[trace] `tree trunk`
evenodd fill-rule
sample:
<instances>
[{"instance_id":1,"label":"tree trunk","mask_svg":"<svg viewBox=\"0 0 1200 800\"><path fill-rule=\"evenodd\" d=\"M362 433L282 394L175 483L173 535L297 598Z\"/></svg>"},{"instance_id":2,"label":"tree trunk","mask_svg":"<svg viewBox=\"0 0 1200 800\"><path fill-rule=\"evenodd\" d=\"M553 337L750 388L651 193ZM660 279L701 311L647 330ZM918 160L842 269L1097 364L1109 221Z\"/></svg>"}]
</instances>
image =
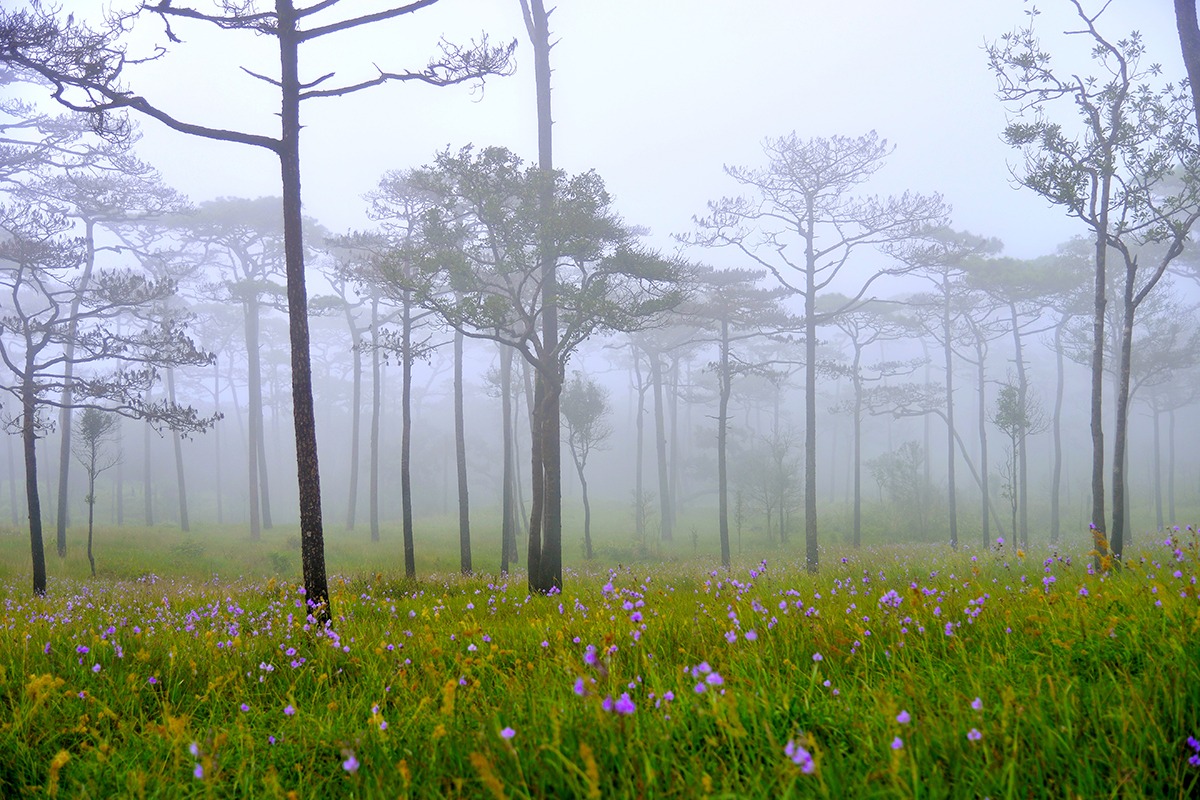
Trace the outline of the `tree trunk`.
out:
<instances>
[{"instance_id":1,"label":"tree trunk","mask_svg":"<svg viewBox=\"0 0 1200 800\"><path fill-rule=\"evenodd\" d=\"M294 429L295 433L303 574L307 600L316 618L322 621L330 620L329 596L325 566L319 471L309 345L308 306L305 279L299 135L300 131L297 22L292 0L277 0L278 33L281 61L280 85L282 98L280 155L283 199L286 275L291 361Z\"/></svg>"},{"instance_id":2,"label":"tree trunk","mask_svg":"<svg viewBox=\"0 0 1200 800\"><path fill-rule=\"evenodd\" d=\"M1155 501L1156 529L1160 532L1164 530L1163 494L1161 467L1160 411L1156 407L1152 412L1153 432L1153 477Z\"/></svg>"},{"instance_id":3,"label":"tree trunk","mask_svg":"<svg viewBox=\"0 0 1200 800\"><path fill-rule=\"evenodd\" d=\"M1196 0L1175 0L1174 4L1178 32L1181 45L1181 50L1191 89L1195 116L1198 128L1200 128L1200 25L1197 18Z\"/></svg>"},{"instance_id":4,"label":"tree trunk","mask_svg":"<svg viewBox=\"0 0 1200 800\"><path fill-rule=\"evenodd\" d=\"M1110 540L1110 547L1116 558L1120 559L1124 553L1126 525L1126 445L1130 394L1132 337L1135 311L1134 292L1135 266L1127 264L1125 280L1122 327L1118 354L1119 364L1115 400L1116 404L1112 482L1112 494L1113 517Z\"/></svg>"},{"instance_id":5,"label":"tree trunk","mask_svg":"<svg viewBox=\"0 0 1200 800\"><path fill-rule=\"evenodd\" d=\"M541 371L537 371L534 376L533 400L531 408L530 438L531 486L530 518L527 547L527 562L530 590L535 592L539 591L540 584L542 543L541 539L544 508L545 479L542 453L543 441L541 419L545 412L544 403L544 382Z\"/></svg>"},{"instance_id":6,"label":"tree trunk","mask_svg":"<svg viewBox=\"0 0 1200 800\"><path fill-rule=\"evenodd\" d=\"M78 314L83 295L90 281L95 262L94 222L88 218L84 222L84 244L85 248L83 268L75 295L71 300L69 331L64 347L63 360L64 387L62 392L59 424L60 432L58 503L56 522L56 544L59 557L65 557L67 549L66 528L69 522L69 472L71 454L73 388L72 384L75 344L78 328Z\"/></svg>"},{"instance_id":7,"label":"tree trunk","mask_svg":"<svg viewBox=\"0 0 1200 800\"><path fill-rule=\"evenodd\" d=\"M988 444L987 433L986 368L986 350L981 338L976 339L976 351L978 359L977 378L979 440L980 444L980 465L979 486L981 493L981 524L983 545L985 549L991 546L991 539L989 527L990 493ZM980 333L976 331L976 336L980 338Z\"/></svg>"},{"instance_id":8,"label":"tree trunk","mask_svg":"<svg viewBox=\"0 0 1200 800\"><path fill-rule=\"evenodd\" d=\"M861 512L862 502L861 479L861 434L863 395L862 377L860 372L861 348L856 341L851 376L854 395L853 418L853 515L852 546L857 549L861 546Z\"/></svg>"},{"instance_id":9,"label":"tree trunk","mask_svg":"<svg viewBox=\"0 0 1200 800\"><path fill-rule=\"evenodd\" d=\"M455 331L454 342L454 374L453 379L455 438L458 496L460 559L460 570L463 575L470 575L472 571L468 490L465 433L463 385L463 335L461 331Z\"/></svg>"},{"instance_id":10,"label":"tree trunk","mask_svg":"<svg viewBox=\"0 0 1200 800\"><path fill-rule=\"evenodd\" d=\"M24 453L27 508L28 507L34 595L45 596L47 588L47 578L36 460L36 434L35 421L36 407L34 389L31 378L25 377L22 388L22 437ZM34 370L31 358L27 358L25 376L31 376Z\"/></svg>"},{"instance_id":11,"label":"tree trunk","mask_svg":"<svg viewBox=\"0 0 1200 800\"><path fill-rule=\"evenodd\" d=\"M405 293L402 308L402 328L401 359L402 379L401 480L402 526L403 548L406 577L412 581L416 578L411 479L411 438L412 416L411 400L412 388L412 363L414 359L412 344L412 326L411 303L409 296Z\"/></svg>"},{"instance_id":12,"label":"tree trunk","mask_svg":"<svg viewBox=\"0 0 1200 800\"><path fill-rule=\"evenodd\" d=\"M671 541L673 536L667 456L667 443L663 389L663 375L659 353L655 351L647 351L650 362L650 375L654 393L655 407L655 432L660 514L660 536L662 541Z\"/></svg>"},{"instance_id":13,"label":"tree trunk","mask_svg":"<svg viewBox=\"0 0 1200 800\"><path fill-rule=\"evenodd\" d=\"M731 560L728 512L727 442L728 404L731 391L731 379L729 359L729 322L725 319L721 319L721 343L719 373L719 399L717 439L719 534L722 564L727 570L731 568Z\"/></svg>"},{"instance_id":14,"label":"tree trunk","mask_svg":"<svg viewBox=\"0 0 1200 800\"><path fill-rule=\"evenodd\" d=\"M8 469L7 471L9 494L10 516L11 525L15 528L20 524L19 519L17 488L17 477L14 460L12 438L6 435L5 444Z\"/></svg>"},{"instance_id":15,"label":"tree trunk","mask_svg":"<svg viewBox=\"0 0 1200 800\"><path fill-rule=\"evenodd\" d=\"M516 552L516 529L514 493L515 465L512 396L512 368L513 352L511 348L501 345L500 350L500 390L502 405L502 433L503 445L501 575L507 575Z\"/></svg>"},{"instance_id":16,"label":"tree trunk","mask_svg":"<svg viewBox=\"0 0 1200 800\"><path fill-rule=\"evenodd\" d=\"M950 305L950 288L947 276L943 276L943 293L945 300L943 307L943 334L944 366L946 378L947 470L948 507L950 542L952 549L958 549L957 503L956 498L955 465L955 441L953 369L953 356Z\"/></svg>"},{"instance_id":17,"label":"tree trunk","mask_svg":"<svg viewBox=\"0 0 1200 800\"><path fill-rule=\"evenodd\" d=\"M346 313L353 343L351 423L346 530L353 531L356 523L356 517L358 493L361 427L361 408L363 365L361 347L358 341L359 329L355 326L352 312L347 305Z\"/></svg>"},{"instance_id":18,"label":"tree trunk","mask_svg":"<svg viewBox=\"0 0 1200 800\"><path fill-rule=\"evenodd\" d=\"M152 431L148 422L143 424L143 483L144 505L144 523L148 528L155 525L154 507L153 496L151 435ZM150 395L148 391L145 401L150 402Z\"/></svg>"},{"instance_id":19,"label":"tree trunk","mask_svg":"<svg viewBox=\"0 0 1200 800\"><path fill-rule=\"evenodd\" d=\"M247 410L248 506L251 541L260 541L262 525L260 502L258 448L262 401L260 356L258 344L258 308L256 299L248 298L243 301L245 336L247 352L247 378L248 406Z\"/></svg>"},{"instance_id":20,"label":"tree trunk","mask_svg":"<svg viewBox=\"0 0 1200 800\"><path fill-rule=\"evenodd\" d=\"M1013 329L1015 361L1018 383L1018 402L1023 421L1016 441L1017 499L1019 514L1019 540L1024 548L1029 548L1028 529L1028 470L1027 445L1028 431L1026 425L1028 421L1028 383L1023 353L1023 348L1018 315L1015 303L1009 303ZM1015 530L1013 538L1018 538Z\"/></svg>"},{"instance_id":21,"label":"tree trunk","mask_svg":"<svg viewBox=\"0 0 1200 800\"><path fill-rule=\"evenodd\" d=\"M1106 271L1108 216L1111 191L1111 174L1106 172L1101 177L1099 228L1096 235L1095 250L1095 277L1093 301L1091 372L1090 422L1092 445L1092 462L1091 489L1092 499L1091 524L1102 536L1105 530L1104 447L1102 398L1104 370L1103 365L1105 337Z\"/></svg>"},{"instance_id":22,"label":"tree trunk","mask_svg":"<svg viewBox=\"0 0 1200 800\"><path fill-rule=\"evenodd\" d=\"M815 280L816 258L811 237L806 242L806 259L804 304L805 312L805 471L804 479L805 494L806 566L808 572L817 573L819 566L818 535L817 525L816 458L817 433L816 428L816 312L815 308L816 290Z\"/></svg>"},{"instance_id":23,"label":"tree trunk","mask_svg":"<svg viewBox=\"0 0 1200 800\"><path fill-rule=\"evenodd\" d=\"M590 532L590 507L587 484L584 472L584 465L573 443L571 449L572 456L580 483L582 499L584 510L584 537L585 559L589 561L593 559L593 550Z\"/></svg>"},{"instance_id":24,"label":"tree trunk","mask_svg":"<svg viewBox=\"0 0 1200 800\"><path fill-rule=\"evenodd\" d=\"M680 472L679 467L678 407L679 401L679 357L673 357L670 371L671 391L669 397L669 444L668 463L670 472L669 479L669 498L667 506L670 512L672 533L676 528L678 511L677 500L679 493Z\"/></svg>"},{"instance_id":25,"label":"tree trunk","mask_svg":"<svg viewBox=\"0 0 1200 800\"><path fill-rule=\"evenodd\" d=\"M190 532L183 454L182 455L182 436L173 433L174 458L177 476L178 490L180 529L184 532ZM168 399L172 405L176 402L174 368L168 368L166 372L166 379ZM89 508L89 520L91 515Z\"/></svg>"},{"instance_id":26,"label":"tree trunk","mask_svg":"<svg viewBox=\"0 0 1200 800\"><path fill-rule=\"evenodd\" d=\"M1060 536L1060 498L1063 455L1062 450L1061 421L1065 382L1062 334L1069 317L1064 317L1055 328L1054 338L1056 365L1056 388L1052 423L1053 455L1050 494L1050 542L1053 547L1058 544Z\"/></svg>"},{"instance_id":27,"label":"tree trunk","mask_svg":"<svg viewBox=\"0 0 1200 800\"><path fill-rule=\"evenodd\" d=\"M369 515L370 537L372 542L380 541L379 496L379 471L381 404L381 370L379 350L379 331L378 298L372 298L370 332L371 336L372 402L369 449ZM406 454L402 447L402 501L407 497L404 479L407 467ZM405 345L401 357L407 357L407 350ZM401 399L408 396L406 389Z\"/></svg>"},{"instance_id":28,"label":"tree trunk","mask_svg":"<svg viewBox=\"0 0 1200 800\"><path fill-rule=\"evenodd\" d=\"M644 469L644 431L645 397L646 388L642 380L641 365L637 348L631 348L635 380L638 397L635 424L635 473L634 500L635 530L639 543L644 547L646 542L646 523L643 473Z\"/></svg>"},{"instance_id":29,"label":"tree trunk","mask_svg":"<svg viewBox=\"0 0 1200 800\"><path fill-rule=\"evenodd\" d=\"M1168 410L1168 453L1167 486L1168 520L1171 525L1175 525L1177 521L1175 503L1175 409Z\"/></svg>"},{"instance_id":30,"label":"tree trunk","mask_svg":"<svg viewBox=\"0 0 1200 800\"><path fill-rule=\"evenodd\" d=\"M215 461L214 470L217 516L218 525L224 525L223 476L221 438L221 425L215 425L213 431L215 450ZM220 414L220 392L221 394L219 362L215 357L213 361L214 372L213 376L214 412Z\"/></svg>"},{"instance_id":31,"label":"tree trunk","mask_svg":"<svg viewBox=\"0 0 1200 800\"><path fill-rule=\"evenodd\" d=\"M87 544L87 557L89 562L91 575L94 579L96 575L95 562L93 554L93 540L94 522L95 490L96 460L95 445L93 445L88 470L88 493L87 497L88 515Z\"/></svg>"}]
</instances>

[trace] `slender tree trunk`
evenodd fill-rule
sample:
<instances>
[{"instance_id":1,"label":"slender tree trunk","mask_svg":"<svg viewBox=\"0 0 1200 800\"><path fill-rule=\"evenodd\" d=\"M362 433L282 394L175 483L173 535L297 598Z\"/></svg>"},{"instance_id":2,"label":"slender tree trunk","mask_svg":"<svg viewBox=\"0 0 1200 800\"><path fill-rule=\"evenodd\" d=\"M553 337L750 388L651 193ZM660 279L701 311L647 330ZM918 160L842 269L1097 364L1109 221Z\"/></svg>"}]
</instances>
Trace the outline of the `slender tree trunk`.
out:
<instances>
[{"instance_id":1,"label":"slender tree trunk","mask_svg":"<svg viewBox=\"0 0 1200 800\"><path fill-rule=\"evenodd\" d=\"M125 491L124 482L124 478L123 459L118 459L116 467L115 506L116 524L118 528L124 526L124 495ZM116 425L117 434L118 450L120 450L123 443L123 430L124 424L122 419L119 416Z\"/></svg>"},{"instance_id":2,"label":"slender tree trunk","mask_svg":"<svg viewBox=\"0 0 1200 800\"><path fill-rule=\"evenodd\" d=\"M944 366L946 378L947 471L948 506L950 541L952 549L958 549L957 504L955 474L955 441L953 367L953 356L950 305L950 288L948 276L944 274L942 288L945 301L943 308L943 336Z\"/></svg>"},{"instance_id":3,"label":"slender tree trunk","mask_svg":"<svg viewBox=\"0 0 1200 800\"><path fill-rule=\"evenodd\" d=\"M19 525L19 515L17 489L17 475L15 468L12 440L11 436L5 436L5 444L8 468L7 472L9 488L10 522L14 528Z\"/></svg>"},{"instance_id":4,"label":"slender tree trunk","mask_svg":"<svg viewBox=\"0 0 1200 800\"><path fill-rule=\"evenodd\" d=\"M22 388L22 438L24 451L26 496L29 520L34 595L45 596L47 588L47 578L37 471L35 414L36 414L35 390L30 377L25 377ZM32 354L27 358L25 376L33 375Z\"/></svg>"},{"instance_id":5,"label":"slender tree trunk","mask_svg":"<svg viewBox=\"0 0 1200 800\"><path fill-rule=\"evenodd\" d=\"M258 452L259 483L261 494L260 506L263 530L271 530L273 526L270 500L268 458L266 453L265 434L264 406L259 404L257 411L259 417L257 446ZM277 424L278 415L273 408L273 430Z\"/></svg>"},{"instance_id":6,"label":"slender tree trunk","mask_svg":"<svg viewBox=\"0 0 1200 800\"><path fill-rule=\"evenodd\" d=\"M96 498L95 492L96 456L94 446L90 456L88 468L88 493L87 497L88 515L87 546L87 557L89 562L91 575L94 579L96 575L95 562L93 552L94 510Z\"/></svg>"},{"instance_id":7,"label":"slender tree trunk","mask_svg":"<svg viewBox=\"0 0 1200 800\"><path fill-rule=\"evenodd\" d=\"M1022 337L1020 333L1019 320L1015 303L1010 303L1010 309L1014 342L1015 361L1018 383L1018 403L1021 410L1023 421L1016 441L1017 499L1019 514L1019 539L1022 547L1029 548L1028 527L1028 469L1027 446L1028 431L1025 423L1028 422L1028 383L1023 353Z\"/></svg>"},{"instance_id":8,"label":"slender tree trunk","mask_svg":"<svg viewBox=\"0 0 1200 800\"><path fill-rule=\"evenodd\" d=\"M246 420L248 479L247 489L251 541L257 541L261 538L262 520L261 516L259 480L260 473L258 465L262 398L260 356L258 344L258 307L256 299L250 298L244 301L244 317L247 354L247 378L248 404Z\"/></svg>"},{"instance_id":9,"label":"slender tree trunk","mask_svg":"<svg viewBox=\"0 0 1200 800\"><path fill-rule=\"evenodd\" d=\"M582 500L584 511L584 537L585 559L590 561L593 557L593 550L590 532L590 507L587 484L584 471L584 464L574 445L571 444L571 453L580 483Z\"/></svg>"},{"instance_id":10,"label":"slender tree trunk","mask_svg":"<svg viewBox=\"0 0 1200 800\"><path fill-rule=\"evenodd\" d=\"M371 341L372 396L369 450L369 521L371 542L380 541L379 474L381 406L381 393L382 389L380 357L378 299L372 298L370 329ZM408 496L404 487L407 467L407 458L402 444L402 504ZM404 338L402 342L402 359L408 356L406 341L408 334L402 331ZM409 396L406 388L401 398Z\"/></svg>"},{"instance_id":11,"label":"slender tree trunk","mask_svg":"<svg viewBox=\"0 0 1200 800\"><path fill-rule=\"evenodd\" d=\"M679 398L679 357L673 357L670 370L671 390L669 397L669 446L668 463L670 472L669 485L669 500L667 505L670 515L672 532L674 532L677 524L679 484L680 475L679 464L678 410Z\"/></svg>"},{"instance_id":12,"label":"slender tree trunk","mask_svg":"<svg viewBox=\"0 0 1200 800\"><path fill-rule=\"evenodd\" d=\"M1060 502L1062 467L1063 460L1061 426L1061 421L1065 382L1062 334L1069 317L1064 317L1055 328L1056 389L1052 422L1053 458L1050 493L1050 543L1055 546L1059 543L1061 521Z\"/></svg>"},{"instance_id":13,"label":"slender tree trunk","mask_svg":"<svg viewBox=\"0 0 1200 800\"><path fill-rule=\"evenodd\" d=\"M722 564L727 570L731 568L731 557L729 531L727 456L728 403L731 392L731 372L729 360L729 322L725 319L721 319L721 345L719 371L719 400L717 438L718 478L719 534Z\"/></svg>"},{"instance_id":14,"label":"slender tree trunk","mask_svg":"<svg viewBox=\"0 0 1200 800\"><path fill-rule=\"evenodd\" d=\"M177 476L180 527L183 532L190 532L183 454L182 455L182 438L177 434L173 434L172 438L174 449L174 457ZM166 372L166 379L168 399L172 405L176 402L174 368L168 368ZM89 509L89 519L91 514Z\"/></svg>"},{"instance_id":15,"label":"slender tree trunk","mask_svg":"<svg viewBox=\"0 0 1200 800\"><path fill-rule=\"evenodd\" d=\"M460 555L460 570L463 575L470 575L472 570L467 470L465 436L463 374L463 335L461 331L455 331L454 342L454 373L453 380L456 462L457 470Z\"/></svg>"},{"instance_id":16,"label":"slender tree trunk","mask_svg":"<svg viewBox=\"0 0 1200 800\"><path fill-rule=\"evenodd\" d=\"M402 308L402 389L401 476L402 529L404 560L406 577L410 579L416 578L411 479L412 365L414 359L412 343L412 319L410 299L406 292Z\"/></svg>"},{"instance_id":17,"label":"slender tree trunk","mask_svg":"<svg viewBox=\"0 0 1200 800\"><path fill-rule=\"evenodd\" d=\"M1168 410L1168 453L1167 486L1168 518L1171 526L1177 523L1175 501L1175 408Z\"/></svg>"},{"instance_id":18,"label":"slender tree trunk","mask_svg":"<svg viewBox=\"0 0 1200 800\"><path fill-rule=\"evenodd\" d=\"M1095 276L1092 329L1090 424L1092 443L1092 460L1091 491L1092 497L1091 524L1102 536L1105 530L1104 449L1102 398L1104 373L1103 364L1105 337L1106 269L1108 218L1111 190L1111 174L1106 172L1101 177L1099 227L1095 242Z\"/></svg>"},{"instance_id":19,"label":"slender tree trunk","mask_svg":"<svg viewBox=\"0 0 1200 800\"><path fill-rule=\"evenodd\" d=\"M817 439L816 422L816 312L815 308L816 292L816 258L811 237L806 240L806 260L804 301L805 319L805 476L806 567L809 573L817 573L819 566L816 479L817 475L816 452ZM808 230L815 230L810 208Z\"/></svg>"},{"instance_id":20,"label":"slender tree trunk","mask_svg":"<svg viewBox=\"0 0 1200 800\"><path fill-rule=\"evenodd\" d=\"M1112 482L1112 494L1113 517L1110 540L1110 548L1119 560L1124 554L1126 526L1126 445L1130 394L1132 341L1135 307L1133 300L1135 268L1127 265L1125 278L1122 329L1118 354L1119 364L1115 401L1116 405Z\"/></svg>"},{"instance_id":21,"label":"slender tree trunk","mask_svg":"<svg viewBox=\"0 0 1200 800\"><path fill-rule=\"evenodd\" d=\"M214 469L217 518L218 525L224 525L223 478L223 463L221 443L221 425L215 425L213 431L215 450L215 462ZM213 362L214 372L213 376L214 412L219 413L221 405L220 400L221 391L220 380L220 372L218 359L214 358Z\"/></svg>"},{"instance_id":22,"label":"slender tree trunk","mask_svg":"<svg viewBox=\"0 0 1200 800\"><path fill-rule=\"evenodd\" d=\"M642 546L646 544L646 522L643 472L644 458L644 431L645 397L646 388L642 380L641 367L638 350L632 347L633 366L638 395L635 425L635 479L634 495L635 531Z\"/></svg>"},{"instance_id":23,"label":"slender tree trunk","mask_svg":"<svg viewBox=\"0 0 1200 800\"><path fill-rule=\"evenodd\" d=\"M1160 413L1159 409L1155 408L1152 415L1153 427L1153 476L1155 500L1156 528L1159 532L1164 531L1163 496L1161 461Z\"/></svg>"},{"instance_id":24,"label":"slender tree trunk","mask_svg":"<svg viewBox=\"0 0 1200 800\"><path fill-rule=\"evenodd\" d=\"M143 483L144 505L144 524L148 527L155 526L153 488L152 474L153 476L151 441L152 432L149 423L143 423ZM150 396L147 392L146 401L150 401Z\"/></svg>"},{"instance_id":25,"label":"slender tree trunk","mask_svg":"<svg viewBox=\"0 0 1200 800\"><path fill-rule=\"evenodd\" d=\"M1197 126L1200 129L1200 26L1197 19L1196 0L1174 0L1175 14L1183 59L1189 80Z\"/></svg>"},{"instance_id":26,"label":"slender tree trunk","mask_svg":"<svg viewBox=\"0 0 1200 800\"><path fill-rule=\"evenodd\" d=\"M981 337L976 339L977 367L978 419L980 451L980 467L979 486L981 493L981 524L983 544L985 549L991 546L991 537L989 526L990 492L988 443L987 432L986 367L986 351ZM979 331L975 336L980 337Z\"/></svg>"},{"instance_id":27,"label":"slender tree trunk","mask_svg":"<svg viewBox=\"0 0 1200 800\"><path fill-rule=\"evenodd\" d=\"M502 487L502 528L501 575L507 575L517 550L514 492L515 467L512 395L512 367L513 353L511 348L501 345L500 350L500 389L502 408L503 464Z\"/></svg>"},{"instance_id":28,"label":"slender tree trunk","mask_svg":"<svg viewBox=\"0 0 1200 800\"><path fill-rule=\"evenodd\" d=\"M534 376L533 399L531 409L530 437L531 487L530 518L527 547L527 564L531 591L538 591L534 576L540 576L542 547L541 535L544 510L544 495L545 487L542 451L544 439L542 435L541 419L544 412L544 383L541 372L537 371Z\"/></svg>"},{"instance_id":29,"label":"slender tree trunk","mask_svg":"<svg viewBox=\"0 0 1200 800\"><path fill-rule=\"evenodd\" d=\"M305 280L299 135L300 131L299 100L301 86L298 74L298 43L295 11L291 0L276 0L281 67L280 86L282 99L280 155L283 199L285 252L291 361L294 429L295 433L303 575L307 598L315 617L322 621L330 620L329 597L325 565L317 441L313 402L308 319L308 306Z\"/></svg>"},{"instance_id":30,"label":"slender tree trunk","mask_svg":"<svg viewBox=\"0 0 1200 800\"><path fill-rule=\"evenodd\" d=\"M360 330L354 323L353 315L348 305L346 309L347 320L354 343L353 350L350 446L346 530L353 531L356 523L359 475L362 388L363 368L362 352L358 338Z\"/></svg>"},{"instance_id":31,"label":"slender tree trunk","mask_svg":"<svg viewBox=\"0 0 1200 800\"><path fill-rule=\"evenodd\" d=\"M650 375L654 393L655 407L655 437L660 508L660 534L662 541L671 541L673 537L671 518L670 491L668 474L667 447L663 385L664 378L659 353L655 351L647 351L650 362Z\"/></svg>"},{"instance_id":32,"label":"slender tree trunk","mask_svg":"<svg viewBox=\"0 0 1200 800\"><path fill-rule=\"evenodd\" d=\"M861 475L861 435L863 395L862 377L860 371L861 349L856 343L852 367L851 377L854 395L853 420L853 520L852 541L853 547L857 549L861 546L861 512L862 504Z\"/></svg>"},{"instance_id":33,"label":"slender tree trunk","mask_svg":"<svg viewBox=\"0 0 1200 800\"><path fill-rule=\"evenodd\" d=\"M95 258L94 222L87 218L84 222L84 262L77 289L70 306L69 331L64 347L63 360L64 387L62 392L59 424L60 428L58 503L56 522L56 536L57 552L60 558L65 557L67 549L66 528L69 522L69 469L71 461L71 452L73 389L72 385L75 345L78 329L78 314L83 295L86 291L93 271Z\"/></svg>"}]
</instances>

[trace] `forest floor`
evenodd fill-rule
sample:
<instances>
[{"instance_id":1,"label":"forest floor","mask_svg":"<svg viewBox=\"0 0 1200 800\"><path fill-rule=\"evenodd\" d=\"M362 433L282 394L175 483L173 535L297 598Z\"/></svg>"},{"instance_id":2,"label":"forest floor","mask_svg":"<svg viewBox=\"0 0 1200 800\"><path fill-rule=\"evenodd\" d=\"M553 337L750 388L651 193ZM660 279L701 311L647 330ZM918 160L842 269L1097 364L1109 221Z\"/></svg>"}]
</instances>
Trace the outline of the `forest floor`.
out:
<instances>
[{"instance_id":1,"label":"forest floor","mask_svg":"<svg viewBox=\"0 0 1200 800\"><path fill-rule=\"evenodd\" d=\"M99 579L53 572L48 596L33 599L20 559L20 535L0 537L6 570L0 577L0 797L681 797L1195 797L1200 790L1200 558L1196 534L1187 530L1144 542L1118 572L1103 572L1085 552L1025 554L1005 545L959 552L935 546L826 550L819 574L809 574L794 551L720 571L707 558L568 570L562 595L530 597L521 572L506 579L430 573L414 584L396 576L393 557L333 578L332 625L313 625L296 577L268 577L272 548L233 550L220 577L211 575L203 543L127 554L111 552Z\"/></svg>"}]
</instances>

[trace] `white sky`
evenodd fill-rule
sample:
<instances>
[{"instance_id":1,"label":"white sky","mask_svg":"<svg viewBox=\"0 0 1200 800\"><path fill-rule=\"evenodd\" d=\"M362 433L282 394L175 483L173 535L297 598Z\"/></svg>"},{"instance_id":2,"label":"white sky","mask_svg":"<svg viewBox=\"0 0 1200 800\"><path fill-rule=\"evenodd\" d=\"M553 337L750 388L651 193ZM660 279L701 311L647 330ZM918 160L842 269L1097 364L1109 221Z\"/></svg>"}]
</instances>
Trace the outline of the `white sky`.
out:
<instances>
[{"instance_id":1,"label":"white sky","mask_svg":"<svg viewBox=\"0 0 1200 800\"><path fill-rule=\"evenodd\" d=\"M671 250L671 233L687 232L707 201L737 191L721 166L761 164L761 139L796 131L800 136L859 135L873 128L898 147L874 190L941 192L954 207L954 226L1002 239L1011 255L1033 258L1083 230L1030 192L1013 188L1008 169L1019 157L999 139L1005 120L983 50L984 42L1025 23L1030 4L1021 0L739 0L561 0L552 18L556 165L574 172L594 167L605 180L626 220L652 229L652 244ZM425 12L311 46L302 55L302 80L334 71L347 83L373 74L372 63L390 71L419 67L435 52L438 35L460 43L486 30L495 42L519 38L517 75L491 81L482 97L464 88L435 89L414 84L379 87L353 97L312 100L302 109L305 211L336 232L367 225L362 197L386 170L420 166L446 146L503 144L530 159L537 157L531 48L526 41L517 0L443 0ZM277 101L271 89L240 72L240 65L273 75L278 71L271 39L181 24L176 30L187 42L156 64L129 70L129 86L179 117L197 123L275 134ZM277 161L265 151L189 138L146 120L142 154L161 169L169 182L197 201L220 196L279 194ZM1149 61L1160 62L1170 78L1183 74L1170 2L1113 0L1100 29L1116 38L1138 28L1146 39ZM1067 0L1041 0L1039 24L1045 44L1063 63L1088 71L1082 37L1064 38L1058 32L1076 27ZM343 0L338 13L364 13L385 5L377 0ZM72 0L64 5L82 15L96 3ZM147 33L158 33L159 25L147 19Z\"/></svg>"}]
</instances>

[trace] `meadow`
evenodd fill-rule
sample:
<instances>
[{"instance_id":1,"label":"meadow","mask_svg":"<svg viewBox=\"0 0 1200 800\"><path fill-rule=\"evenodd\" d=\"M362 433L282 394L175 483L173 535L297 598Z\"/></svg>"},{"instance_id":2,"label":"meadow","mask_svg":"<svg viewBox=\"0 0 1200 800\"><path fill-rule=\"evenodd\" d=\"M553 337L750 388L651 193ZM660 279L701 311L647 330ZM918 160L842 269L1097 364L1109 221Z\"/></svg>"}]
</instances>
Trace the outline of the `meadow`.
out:
<instances>
[{"instance_id":1,"label":"meadow","mask_svg":"<svg viewBox=\"0 0 1200 800\"><path fill-rule=\"evenodd\" d=\"M269 531L260 544L243 541L232 530L98 533L99 578L90 579L80 546L62 563L52 553L50 594L31 597L22 531L0 536L0 797L524 798L700 797L1196 797L1200 792L1200 558L1195 531L1185 529L1142 539L1122 570L1106 570L1085 552L1021 552L1004 543L954 552L940 545L827 548L819 575L806 573L798 544L718 570L709 554L686 547L649 559L600 548L620 560L572 561L560 596L529 596L520 570L509 576L458 576L450 557L427 552L419 582L402 581L395 542L331 545L333 624L323 629L310 620L287 530Z\"/></svg>"}]
</instances>

